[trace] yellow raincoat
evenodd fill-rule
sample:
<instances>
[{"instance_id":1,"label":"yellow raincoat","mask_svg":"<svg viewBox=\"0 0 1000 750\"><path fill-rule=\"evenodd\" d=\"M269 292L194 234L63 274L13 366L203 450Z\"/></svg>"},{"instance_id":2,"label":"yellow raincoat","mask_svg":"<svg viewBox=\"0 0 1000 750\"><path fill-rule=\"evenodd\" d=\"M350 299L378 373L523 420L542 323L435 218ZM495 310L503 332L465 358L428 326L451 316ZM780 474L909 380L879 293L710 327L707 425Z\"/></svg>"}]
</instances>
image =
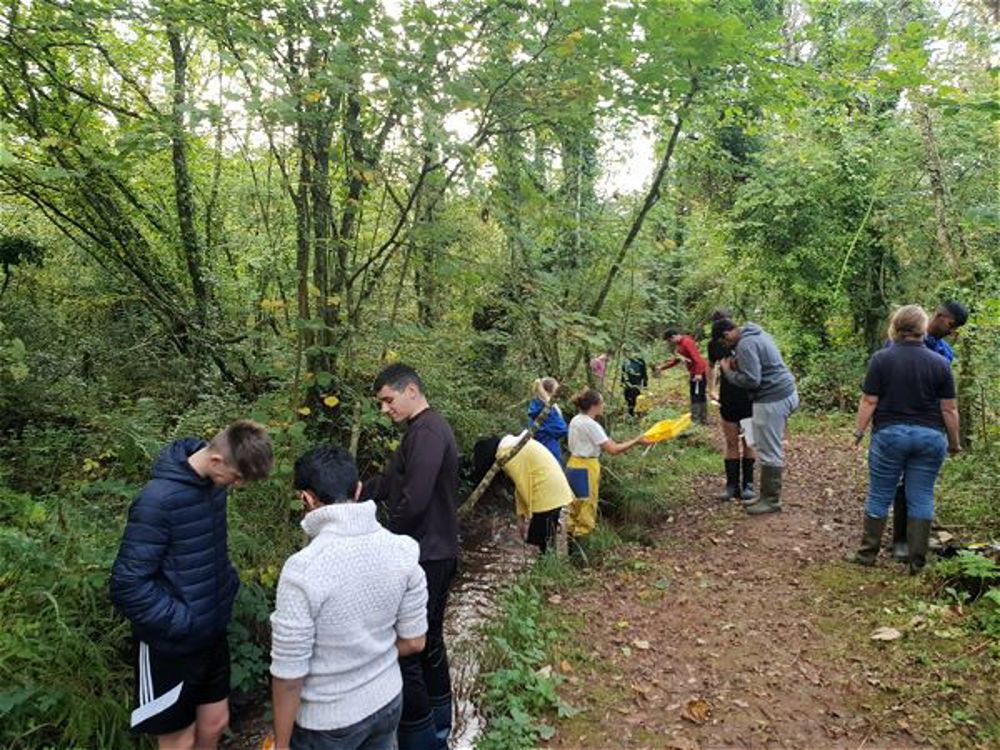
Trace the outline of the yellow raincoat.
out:
<instances>
[{"instance_id":1,"label":"yellow raincoat","mask_svg":"<svg viewBox=\"0 0 1000 750\"><path fill-rule=\"evenodd\" d=\"M537 440L531 439L502 469L515 485L515 501L517 515L522 518L529 518L535 514L540 513L569 505L574 499L562 468L551 452ZM502 458L510 452L511 448L502 442L497 452L497 458Z\"/></svg>"}]
</instances>

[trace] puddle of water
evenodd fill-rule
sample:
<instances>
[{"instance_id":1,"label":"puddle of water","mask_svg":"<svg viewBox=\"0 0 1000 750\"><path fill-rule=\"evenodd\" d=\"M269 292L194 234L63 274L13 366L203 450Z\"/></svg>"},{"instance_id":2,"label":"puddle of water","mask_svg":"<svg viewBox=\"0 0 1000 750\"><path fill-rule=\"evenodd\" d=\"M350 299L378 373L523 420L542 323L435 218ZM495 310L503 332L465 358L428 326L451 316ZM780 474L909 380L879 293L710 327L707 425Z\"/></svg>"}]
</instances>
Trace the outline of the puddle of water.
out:
<instances>
[{"instance_id":1,"label":"puddle of water","mask_svg":"<svg viewBox=\"0 0 1000 750\"><path fill-rule=\"evenodd\" d=\"M459 576L451 590L445 624L445 634L450 662L455 713L453 730L450 742L451 750L472 750L484 727L484 721L475 702L481 642L480 628L495 615L498 596L515 575L534 561L535 553L518 539L516 526L508 516L478 516L469 528L463 528L461 567Z\"/></svg>"}]
</instances>

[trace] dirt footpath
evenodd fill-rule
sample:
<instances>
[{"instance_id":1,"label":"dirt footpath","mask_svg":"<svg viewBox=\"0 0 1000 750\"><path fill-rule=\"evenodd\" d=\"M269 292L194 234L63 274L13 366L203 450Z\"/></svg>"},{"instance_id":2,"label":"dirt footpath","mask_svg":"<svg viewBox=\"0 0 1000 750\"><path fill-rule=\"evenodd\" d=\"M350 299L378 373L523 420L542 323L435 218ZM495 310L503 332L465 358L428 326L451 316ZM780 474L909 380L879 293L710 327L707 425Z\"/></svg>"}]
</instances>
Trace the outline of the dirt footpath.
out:
<instances>
[{"instance_id":1,"label":"dirt footpath","mask_svg":"<svg viewBox=\"0 0 1000 750\"><path fill-rule=\"evenodd\" d=\"M581 713L560 721L550 747L579 748L651 747L668 748L789 747L794 748L902 748L926 746L908 732L906 719L863 703L878 679L866 663L867 635L855 653L851 639L859 636L829 626L830 608L844 612L844 596L820 581L829 569L857 575L839 559L858 541L864 484L864 456L849 447L847 437L794 436L789 454L782 513L748 518L738 504L715 501L722 477L700 479L694 493L655 534L658 543L651 547L629 547L617 564L594 572L598 585L560 597L555 605L578 627L560 667L567 679L559 693ZM874 596L878 585L866 593L862 583L858 597Z\"/></svg>"}]
</instances>

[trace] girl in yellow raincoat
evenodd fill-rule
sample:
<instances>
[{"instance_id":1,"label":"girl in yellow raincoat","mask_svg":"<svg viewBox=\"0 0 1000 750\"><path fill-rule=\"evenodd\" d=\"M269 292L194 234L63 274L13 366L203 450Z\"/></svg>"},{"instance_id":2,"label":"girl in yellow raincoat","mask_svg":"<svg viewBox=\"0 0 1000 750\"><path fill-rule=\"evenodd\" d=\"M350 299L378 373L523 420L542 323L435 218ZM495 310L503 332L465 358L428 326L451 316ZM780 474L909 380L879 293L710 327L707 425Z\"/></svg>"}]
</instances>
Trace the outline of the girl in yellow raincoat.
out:
<instances>
[{"instance_id":1,"label":"girl in yellow raincoat","mask_svg":"<svg viewBox=\"0 0 1000 750\"><path fill-rule=\"evenodd\" d=\"M575 497L569 511L568 533L575 537L583 537L592 532L596 526L600 477L601 472L599 458L602 452L613 455L626 452L637 445L645 445L653 442L642 435L620 443L610 438L596 418L602 414L604 409L604 399L598 391L588 388L572 399L579 412L569 423L568 446L571 455L566 465L566 474Z\"/></svg>"},{"instance_id":2,"label":"girl in yellow raincoat","mask_svg":"<svg viewBox=\"0 0 1000 750\"><path fill-rule=\"evenodd\" d=\"M474 479L481 480L494 461L507 459L502 468L504 474L514 484L515 508L520 524L521 536L527 543L537 546L543 554L557 538L562 510L574 500L562 467L547 447L535 439L529 439L516 454L508 458L524 433L520 435L508 435L501 439L488 438L478 441L474 447L473 466Z\"/></svg>"}]
</instances>

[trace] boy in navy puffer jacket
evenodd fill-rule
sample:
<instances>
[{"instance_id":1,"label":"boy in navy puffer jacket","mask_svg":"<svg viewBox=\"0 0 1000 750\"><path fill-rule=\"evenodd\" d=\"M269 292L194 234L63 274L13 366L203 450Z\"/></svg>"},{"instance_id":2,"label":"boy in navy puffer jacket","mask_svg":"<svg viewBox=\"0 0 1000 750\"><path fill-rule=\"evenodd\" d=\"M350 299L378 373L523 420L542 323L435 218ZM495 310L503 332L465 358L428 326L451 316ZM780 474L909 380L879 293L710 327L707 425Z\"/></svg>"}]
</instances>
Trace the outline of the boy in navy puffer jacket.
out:
<instances>
[{"instance_id":1,"label":"boy in navy puffer jacket","mask_svg":"<svg viewBox=\"0 0 1000 750\"><path fill-rule=\"evenodd\" d=\"M113 604L131 621L136 645L134 730L157 736L161 748L214 748L227 723L230 661L226 634L239 581L227 553L226 488L267 477L274 461L270 439L261 424L238 420L207 442L192 438L175 441L164 448L154 464L152 476L131 505L119 552L112 568L110 591Z\"/></svg>"}]
</instances>

